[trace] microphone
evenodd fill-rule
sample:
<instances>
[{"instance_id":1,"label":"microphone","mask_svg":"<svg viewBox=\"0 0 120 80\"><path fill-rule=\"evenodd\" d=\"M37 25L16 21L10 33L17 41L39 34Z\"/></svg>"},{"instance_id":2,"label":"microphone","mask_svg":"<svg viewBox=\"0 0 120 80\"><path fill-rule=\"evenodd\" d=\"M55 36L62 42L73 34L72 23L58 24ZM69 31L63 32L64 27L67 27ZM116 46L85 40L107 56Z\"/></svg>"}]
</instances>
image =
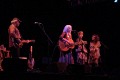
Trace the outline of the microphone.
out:
<instances>
[{"instance_id":1,"label":"microphone","mask_svg":"<svg viewBox=\"0 0 120 80\"><path fill-rule=\"evenodd\" d=\"M38 22L34 22L34 24L43 24L39 22Z\"/></svg>"},{"instance_id":2,"label":"microphone","mask_svg":"<svg viewBox=\"0 0 120 80\"><path fill-rule=\"evenodd\" d=\"M78 32L76 30L72 30L72 32Z\"/></svg>"}]
</instances>

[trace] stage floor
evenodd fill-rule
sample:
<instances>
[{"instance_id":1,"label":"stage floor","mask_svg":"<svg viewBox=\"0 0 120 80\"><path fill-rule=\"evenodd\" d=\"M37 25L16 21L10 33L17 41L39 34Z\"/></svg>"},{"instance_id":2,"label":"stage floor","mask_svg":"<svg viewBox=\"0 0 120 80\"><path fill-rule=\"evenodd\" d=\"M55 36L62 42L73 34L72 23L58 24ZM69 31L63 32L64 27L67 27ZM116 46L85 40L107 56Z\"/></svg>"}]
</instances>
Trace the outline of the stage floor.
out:
<instances>
[{"instance_id":1,"label":"stage floor","mask_svg":"<svg viewBox=\"0 0 120 80\"><path fill-rule=\"evenodd\" d=\"M35 69L31 70L28 70L27 67L27 60L15 59L5 59L2 64L3 66L3 71L0 71L0 80L42 80L40 79L45 80L100 80L104 79L111 80L119 78L120 69L113 70L109 68L104 66L96 67L95 67L91 69L87 64L83 66L84 65L72 64L67 65L63 63L54 62L56 63L46 64L42 64L36 65L38 66L33 68Z\"/></svg>"},{"instance_id":2,"label":"stage floor","mask_svg":"<svg viewBox=\"0 0 120 80\"><path fill-rule=\"evenodd\" d=\"M15 73L1 72L0 75L1 80L98 80L107 79L108 80L116 78L114 76L110 76L106 74L98 74L100 75L96 74L75 74L61 73L50 73L38 71L34 71L34 72L19 73Z\"/></svg>"},{"instance_id":3,"label":"stage floor","mask_svg":"<svg viewBox=\"0 0 120 80\"><path fill-rule=\"evenodd\" d=\"M0 74L0 80L104 80L102 79L109 80L115 80L119 78L119 75L113 75L106 73L99 74L97 73L81 73L83 74L79 73L81 74L77 73L62 72L45 72L41 71L38 69L36 69L36 70L24 72L9 72L1 71Z\"/></svg>"}]
</instances>

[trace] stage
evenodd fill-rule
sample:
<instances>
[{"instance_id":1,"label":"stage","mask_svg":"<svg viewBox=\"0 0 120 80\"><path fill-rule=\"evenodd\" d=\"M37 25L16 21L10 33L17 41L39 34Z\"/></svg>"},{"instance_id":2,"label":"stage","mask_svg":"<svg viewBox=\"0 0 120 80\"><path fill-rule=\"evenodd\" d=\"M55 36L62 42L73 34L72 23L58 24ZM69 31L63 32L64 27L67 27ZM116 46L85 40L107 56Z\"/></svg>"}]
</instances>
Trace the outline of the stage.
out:
<instances>
[{"instance_id":1,"label":"stage","mask_svg":"<svg viewBox=\"0 0 120 80\"><path fill-rule=\"evenodd\" d=\"M38 79L47 80L89 80L87 79L96 80L100 80L105 79L109 80L113 79L117 79L117 78L119 75L119 73L115 73L115 71L113 72L112 68L111 71L105 68L108 68L106 67L101 66L99 67L90 68L88 64L84 65L74 64L70 64L68 65L64 63L60 63L56 62L47 64L47 63L45 64L41 63L40 65L36 67L35 66L33 70L31 70L27 69L27 61L26 59L22 59L6 58L5 60L4 58L2 65L3 69L4 70L0 72L0 74L1 80L6 80L10 79L15 80L40 80Z\"/></svg>"},{"instance_id":2,"label":"stage","mask_svg":"<svg viewBox=\"0 0 120 80\"><path fill-rule=\"evenodd\" d=\"M40 79L45 80L100 80L105 79L110 80L115 79L118 77L114 75L102 74L76 74L62 73L54 73L46 72L42 72L38 70L34 70L36 71L29 72L19 73L15 73L1 72L0 74L1 80L10 80L8 79L13 80L42 80Z\"/></svg>"}]
</instances>

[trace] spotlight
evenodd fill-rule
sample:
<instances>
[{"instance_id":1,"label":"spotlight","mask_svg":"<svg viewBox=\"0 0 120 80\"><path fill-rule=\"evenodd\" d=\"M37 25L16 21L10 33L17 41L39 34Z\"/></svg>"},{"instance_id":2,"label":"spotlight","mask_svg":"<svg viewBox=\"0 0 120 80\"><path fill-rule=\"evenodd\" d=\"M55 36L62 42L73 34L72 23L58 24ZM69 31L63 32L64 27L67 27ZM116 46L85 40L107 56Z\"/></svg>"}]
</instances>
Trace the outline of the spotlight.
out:
<instances>
[{"instance_id":1,"label":"spotlight","mask_svg":"<svg viewBox=\"0 0 120 80\"><path fill-rule=\"evenodd\" d=\"M114 3L117 3L118 1L119 0L114 0Z\"/></svg>"}]
</instances>

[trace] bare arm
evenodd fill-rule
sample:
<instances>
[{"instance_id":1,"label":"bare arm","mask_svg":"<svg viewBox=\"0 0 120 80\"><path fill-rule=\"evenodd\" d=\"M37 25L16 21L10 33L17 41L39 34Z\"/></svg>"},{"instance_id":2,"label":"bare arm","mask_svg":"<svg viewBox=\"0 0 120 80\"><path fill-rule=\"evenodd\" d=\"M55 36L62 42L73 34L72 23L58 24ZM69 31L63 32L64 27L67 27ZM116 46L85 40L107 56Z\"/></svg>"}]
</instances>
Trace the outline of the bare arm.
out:
<instances>
[{"instance_id":1,"label":"bare arm","mask_svg":"<svg viewBox=\"0 0 120 80\"><path fill-rule=\"evenodd\" d=\"M68 42L68 41L65 37L64 39L65 33L66 32L62 32L62 33L59 38L62 42L63 41Z\"/></svg>"},{"instance_id":2,"label":"bare arm","mask_svg":"<svg viewBox=\"0 0 120 80\"><path fill-rule=\"evenodd\" d=\"M60 40L64 40L63 39L65 35L65 32L62 32L62 33L59 38Z\"/></svg>"},{"instance_id":3,"label":"bare arm","mask_svg":"<svg viewBox=\"0 0 120 80\"><path fill-rule=\"evenodd\" d=\"M98 43L98 47L101 47L101 44L99 40Z\"/></svg>"}]
</instances>

